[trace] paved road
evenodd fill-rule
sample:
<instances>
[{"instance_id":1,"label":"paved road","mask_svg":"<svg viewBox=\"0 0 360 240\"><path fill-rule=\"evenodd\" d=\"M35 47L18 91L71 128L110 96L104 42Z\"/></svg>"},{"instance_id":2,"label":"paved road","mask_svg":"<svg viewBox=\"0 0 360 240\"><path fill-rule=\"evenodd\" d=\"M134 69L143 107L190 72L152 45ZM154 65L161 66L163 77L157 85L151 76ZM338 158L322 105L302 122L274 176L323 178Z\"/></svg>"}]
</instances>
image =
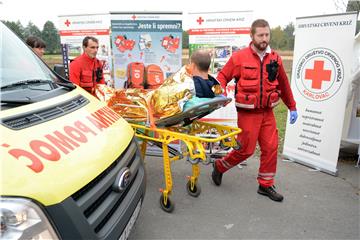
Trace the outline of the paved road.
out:
<instances>
[{"instance_id":1,"label":"paved road","mask_svg":"<svg viewBox=\"0 0 360 240\"><path fill-rule=\"evenodd\" d=\"M339 177L334 177L324 173L311 171L306 167L295 163L280 161L278 165L277 187L280 192L284 194L285 200L281 203L274 202L256 192L257 188L256 176L259 164L257 159L250 159L247 166L241 169L237 167L233 168L224 176L222 187L217 187L210 181L211 165L201 167L201 173L199 181L202 189L201 195L197 198L193 198L186 193L185 185L187 181L186 176L191 174L191 165L183 160L172 163L172 167L174 187L171 199L176 203L174 212L170 214L160 210L158 189L163 186L162 159L158 157L147 157L146 161L147 177L147 191L142 211L130 237L130 239L265 239L360 239L359 226L359 169L354 167L354 161L343 161L339 163Z\"/></svg>"}]
</instances>

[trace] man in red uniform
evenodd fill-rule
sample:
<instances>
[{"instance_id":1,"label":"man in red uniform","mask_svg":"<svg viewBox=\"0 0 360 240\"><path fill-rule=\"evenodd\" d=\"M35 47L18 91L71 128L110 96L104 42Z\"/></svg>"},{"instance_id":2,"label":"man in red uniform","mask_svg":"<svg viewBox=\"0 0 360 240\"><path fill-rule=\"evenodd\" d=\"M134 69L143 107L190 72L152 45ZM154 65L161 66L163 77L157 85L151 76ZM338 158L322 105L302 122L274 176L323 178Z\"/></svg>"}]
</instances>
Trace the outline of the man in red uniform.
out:
<instances>
[{"instance_id":1,"label":"man in red uniform","mask_svg":"<svg viewBox=\"0 0 360 240\"><path fill-rule=\"evenodd\" d=\"M259 184L258 193L266 196L275 201L283 201L283 196L276 192L274 185L274 179L276 171L278 140L278 132L276 127L276 123L272 108L278 104L281 98L290 111L290 123L294 124L297 118L296 105L283 65L281 57L269 47L270 35L270 28L268 22L262 19L258 19L252 23L250 36L252 40L247 48L242 49L232 55L229 60L218 74L217 78L223 89L226 89L226 84L234 78L236 82L235 99L235 103L237 111L238 127L242 129L242 133L237 137L242 147L238 150L232 150L228 155L221 159L216 160L213 165L212 180L217 186L221 185L222 177L223 173L245 160L253 154L258 140L261 149L260 166L257 179Z\"/></svg>"},{"instance_id":2,"label":"man in red uniform","mask_svg":"<svg viewBox=\"0 0 360 240\"><path fill-rule=\"evenodd\" d=\"M83 50L84 50L83 54L79 56L72 61L70 65L70 81L79 86L83 88L87 91L95 96L95 88L96 84L105 84L102 67L103 67L100 61L96 57L98 50L99 46L97 38L87 36L83 40Z\"/></svg>"}]
</instances>

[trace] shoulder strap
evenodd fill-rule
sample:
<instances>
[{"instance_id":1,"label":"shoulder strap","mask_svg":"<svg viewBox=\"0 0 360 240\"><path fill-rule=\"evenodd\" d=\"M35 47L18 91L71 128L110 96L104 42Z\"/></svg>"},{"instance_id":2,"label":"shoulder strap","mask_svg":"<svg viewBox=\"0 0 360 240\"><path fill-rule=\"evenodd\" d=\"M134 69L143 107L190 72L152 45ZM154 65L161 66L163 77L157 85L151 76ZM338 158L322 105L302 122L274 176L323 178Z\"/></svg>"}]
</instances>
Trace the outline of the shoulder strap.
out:
<instances>
[{"instance_id":1,"label":"shoulder strap","mask_svg":"<svg viewBox=\"0 0 360 240\"><path fill-rule=\"evenodd\" d=\"M237 86L239 79L240 78L234 78L235 86L234 93L234 97L236 97L237 91ZM226 92L226 89L225 90Z\"/></svg>"}]
</instances>

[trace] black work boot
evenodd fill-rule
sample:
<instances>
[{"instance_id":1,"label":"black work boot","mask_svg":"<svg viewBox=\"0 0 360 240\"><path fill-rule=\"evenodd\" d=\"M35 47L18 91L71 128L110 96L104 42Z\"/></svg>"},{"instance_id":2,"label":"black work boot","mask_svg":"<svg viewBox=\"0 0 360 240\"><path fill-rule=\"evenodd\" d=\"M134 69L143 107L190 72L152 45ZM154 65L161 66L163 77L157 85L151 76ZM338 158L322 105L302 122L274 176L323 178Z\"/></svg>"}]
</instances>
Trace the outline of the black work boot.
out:
<instances>
[{"instance_id":1,"label":"black work boot","mask_svg":"<svg viewBox=\"0 0 360 240\"><path fill-rule=\"evenodd\" d=\"M216 167L215 161L214 160L213 164L212 179L215 185L220 186L222 181L222 177L223 173L219 172Z\"/></svg>"},{"instance_id":2,"label":"black work boot","mask_svg":"<svg viewBox=\"0 0 360 240\"><path fill-rule=\"evenodd\" d=\"M259 185L258 191L257 191L258 193L269 197L271 200L281 202L283 200L283 196L275 191L275 186L266 187Z\"/></svg>"}]
</instances>

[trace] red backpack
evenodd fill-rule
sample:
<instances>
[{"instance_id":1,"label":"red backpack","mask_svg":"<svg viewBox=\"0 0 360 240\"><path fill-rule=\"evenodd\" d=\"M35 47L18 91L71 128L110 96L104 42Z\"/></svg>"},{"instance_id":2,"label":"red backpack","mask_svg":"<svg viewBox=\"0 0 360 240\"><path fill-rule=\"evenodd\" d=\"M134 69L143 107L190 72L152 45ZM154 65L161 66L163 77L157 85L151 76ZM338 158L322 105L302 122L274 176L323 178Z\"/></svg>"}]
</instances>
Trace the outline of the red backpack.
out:
<instances>
[{"instance_id":1,"label":"red backpack","mask_svg":"<svg viewBox=\"0 0 360 240\"><path fill-rule=\"evenodd\" d=\"M127 75L126 88L139 88L143 89L145 88L144 79L144 75L145 67L143 63L141 62L132 62L128 64L127 69Z\"/></svg>"},{"instance_id":2,"label":"red backpack","mask_svg":"<svg viewBox=\"0 0 360 240\"><path fill-rule=\"evenodd\" d=\"M159 87L164 81L164 76L163 72L159 66L155 64L149 64L145 69L145 88L151 89L155 89Z\"/></svg>"}]
</instances>

